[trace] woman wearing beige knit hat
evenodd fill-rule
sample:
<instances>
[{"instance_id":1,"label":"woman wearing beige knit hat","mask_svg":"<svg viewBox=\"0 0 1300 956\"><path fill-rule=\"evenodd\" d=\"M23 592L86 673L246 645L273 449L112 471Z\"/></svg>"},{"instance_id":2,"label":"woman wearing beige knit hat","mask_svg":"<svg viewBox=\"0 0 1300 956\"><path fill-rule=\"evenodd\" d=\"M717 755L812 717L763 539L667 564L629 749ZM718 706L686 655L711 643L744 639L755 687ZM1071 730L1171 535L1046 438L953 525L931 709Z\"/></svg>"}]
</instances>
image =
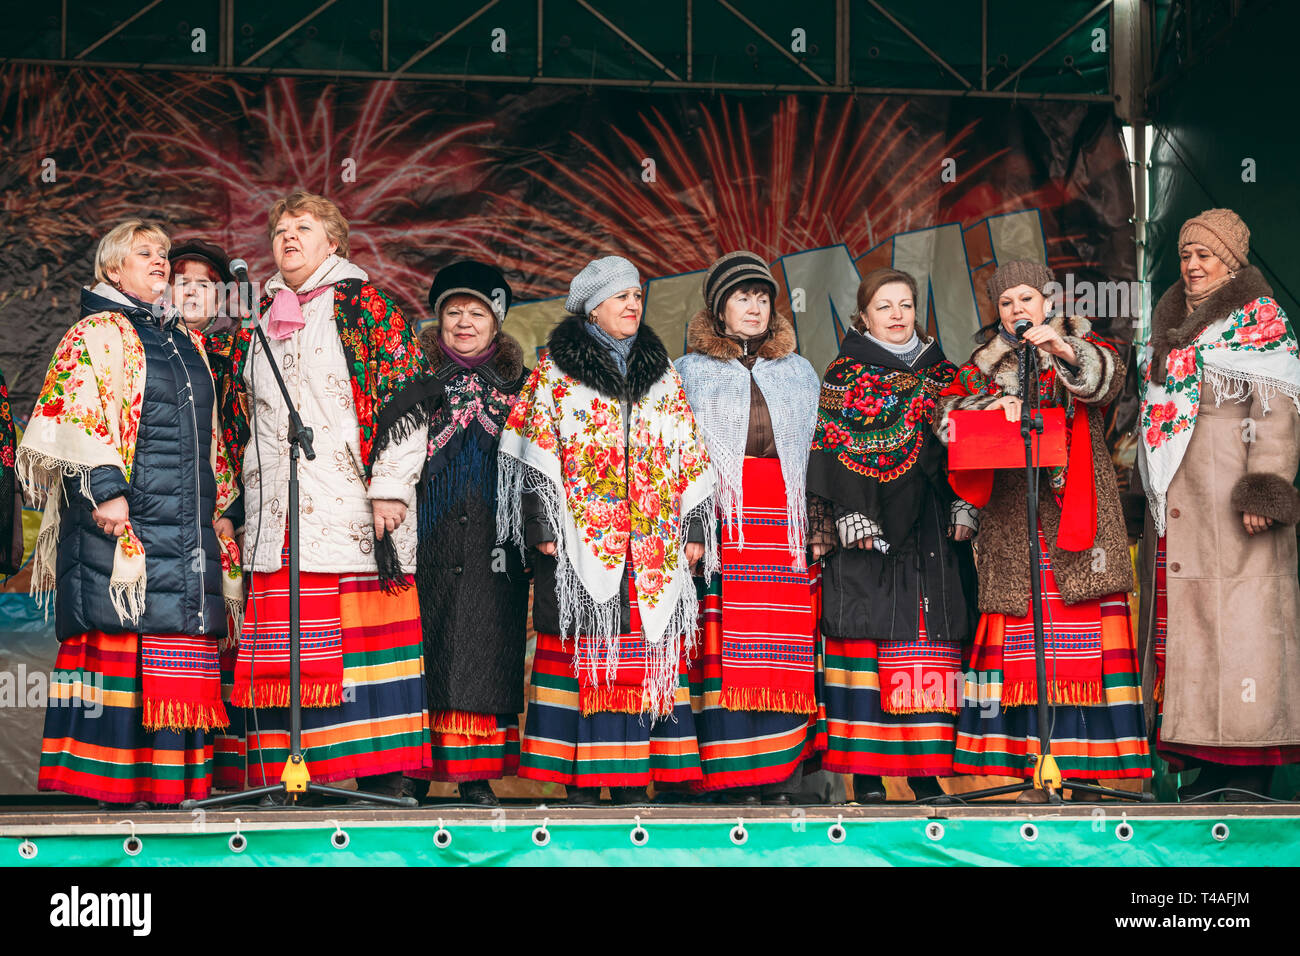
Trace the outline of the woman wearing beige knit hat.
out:
<instances>
[{"instance_id":1,"label":"woman wearing beige knit hat","mask_svg":"<svg viewBox=\"0 0 1300 956\"><path fill-rule=\"evenodd\" d=\"M951 411L1001 408L1011 420L1019 420L1021 399L1018 359L1027 342L1037 349L1041 371L1037 385L1040 405L1064 408L1069 446L1066 464L1041 468L1038 490L1040 564L1027 544L1025 470L1011 468L981 473L949 472L954 492L983 510L976 542L980 616L968 669L980 676L978 686L968 678L965 705L958 717L953 772L1030 777L1041 728L1037 727L1037 695L1046 692L1051 709L1052 751L1065 779L1149 778L1151 767L1141 708L1139 669L1127 598L1134 581L1115 473L1104 435L1103 409L1121 393L1125 379L1124 363L1114 348L1092 332L1087 318L1048 315L1045 291L1054 275L1041 263L1018 261L1002 264L987 285L999 319L985 328L987 338L939 397L944 411L937 430L946 441ZM1044 689L1036 678L1031 599L1033 573L1041 575L1049 682ZM1043 800L1044 792L1026 791L1021 801ZM1031 324L1020 340L1013 331L1023 320Z\"/></svg>"},{"instance_id":2,"label":"woman wearing beige knit hat","mask_svg":"<svg viewBox=\"0 0 1300 956\"><path fill-rule=\"evenodd\" d=\"M1144 538L1140 626L1148 718L1159 753L1176 771L1201 767L1200 777L1179 789L1180 799L1251 800L1250 793L1267 794L1274 766L1300 761L1300 594L1294 526L1300 518L1300 498L1293 484L1300 455L1300 353L1294 331L1259 269L1248 264L1249 229L1231 209L1210 209L1185 222L1178 236L1182 278L1162 296L1153 313L1150 345L1143 370L1139 461L1149 505Z\"/></svg>"}]
</instances>

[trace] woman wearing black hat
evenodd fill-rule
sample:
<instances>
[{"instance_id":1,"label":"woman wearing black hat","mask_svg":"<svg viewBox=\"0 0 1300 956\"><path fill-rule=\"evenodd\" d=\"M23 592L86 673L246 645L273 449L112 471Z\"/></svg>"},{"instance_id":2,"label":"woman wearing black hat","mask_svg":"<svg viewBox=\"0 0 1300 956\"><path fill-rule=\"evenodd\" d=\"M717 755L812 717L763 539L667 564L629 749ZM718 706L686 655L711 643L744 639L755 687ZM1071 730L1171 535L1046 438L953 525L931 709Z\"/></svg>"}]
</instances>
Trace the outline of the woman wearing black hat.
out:
<instances>
[{"instance_id":1,"label":"woman wearing black hat","mask_svg":"<svg viewBox=\"0 0 1300 956\"><path fill-rule=\"evenodd\" d=\"M212 332L215 320L226 314L222 293L233 281L227 254L219 246L200 240L187 240L174 245L168 254L172 269L172 301L180 311L185 324L197 333Z\"/></svg>"},{"instance_id":2,"label":"woman wearing black hat","mask_svg":"<svg viewBox=\"0 0 1300 956\"><path fill-rule=\"evenodd\" d=\"M421 779L457 782L464 802L491 807L498 803L488 781L514 773L519 763L518 715L523 709L525 634L529 584L518 549L496 546L497 449L501 428L528 373L518 341L500 330L511 301L511 289L499 270L477 261L459 261L439 271L428 295L436 320L419 338L445 396L429 428L428 460L418 487L418 535L416 579L421 612L433 760L431 769L410 774Z\"/></svg>"}]
</instances>

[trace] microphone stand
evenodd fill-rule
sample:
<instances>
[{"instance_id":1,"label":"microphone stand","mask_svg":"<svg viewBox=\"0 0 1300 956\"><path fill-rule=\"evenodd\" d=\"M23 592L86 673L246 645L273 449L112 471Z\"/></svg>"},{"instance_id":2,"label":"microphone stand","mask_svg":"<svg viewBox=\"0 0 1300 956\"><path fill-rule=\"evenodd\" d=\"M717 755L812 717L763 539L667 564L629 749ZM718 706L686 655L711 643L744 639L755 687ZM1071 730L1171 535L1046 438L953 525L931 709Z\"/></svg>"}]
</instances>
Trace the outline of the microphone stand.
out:
<instances>
[{"instance_id":1,"label":"microphone stand","mask_svg":"<svg viewBox=\"0 0 1300 956\"><path fill-rule=\"evenodd\" d=\"M290 665L290 750L279 783L211 797L200 801L188 800L181 804L182 809L205 808L250 800L276 793L284 793L287 805L296 804L300 795L315 793L349 799L363 798L368 802L411 808L419 806L414 797L397 797L353 791L312 782L301 749L301 686L299 528L299 489L298 466L300 453L314 461L313 430L305 426L288 391L278 365L271 357L270 346L258 317L254 313L253 328L288 411L289 422L288 539L290 588L289 601Z\"/></svg>"},{"instance_id":2,"label":"microphone stand","mask_svg":"<svg viewBox=\"0 0 1300 956\"><path fill-rule=\"evenodd\" d=\"M1023 347L1018 350L1018 367L1021 400L1021 434L1024 445L1026 485L1026 509L1029 550L1033 557L1031 572L1031 606L1034 628L1034 645L1037 687L1036 722L1040 753L1036 756L1033 777L1027 782L952 795L964 801L984 797L1037 790L1045 793L1049 804L1063 803L1062 789L1140 802L1154 802L1154 794L1113 789L1075 780L1064 780L1052 753L1043 619L1042 570L1045 562L1038 536L1038 467L1035 460L1034 450L1044 431L1038 383L1040 368L1037 348L1031 343L1023 343ZM1082 409L1075 414L1087 414Z\"/></svg>"}]
</instances>

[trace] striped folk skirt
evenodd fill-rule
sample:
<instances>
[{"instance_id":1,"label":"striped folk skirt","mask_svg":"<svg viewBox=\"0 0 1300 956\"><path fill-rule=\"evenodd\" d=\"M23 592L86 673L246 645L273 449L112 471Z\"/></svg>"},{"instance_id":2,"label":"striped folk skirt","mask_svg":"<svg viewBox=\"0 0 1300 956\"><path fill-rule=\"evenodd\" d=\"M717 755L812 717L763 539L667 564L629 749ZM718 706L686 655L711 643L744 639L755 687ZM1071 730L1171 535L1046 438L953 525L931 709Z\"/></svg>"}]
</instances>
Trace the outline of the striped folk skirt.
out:
<instances>
[{"instance_id":1,"label":"striped folk skirt","mask_svg":"<svg viewBox=\"0 0 1300 956\"><path fill-rule=\"evenodd\" d=\"M1165 537L1160 537L1157 544L1156 563L1155 596L1154 656L1157 670L1153 697L1158 706L1155 728L1155 745L1159 756L1166 761L1176 773L1202 762L1241 766L1276 766L1300 762L1300 746L1234 747L1218 747L1164 742L1160 740L1160 729L1162 720L1168 628L1168 616Z\"/></svg>"},{"instance_id":2,"label":"striped folk skirt","mask_svg":"<svg viewBox=\"0 0 1300 956\"><path fill-rule=\"evenodd\" d=\"M383 590L376 575L302 572L300 618L327 632L336 627L341 635L342 669L342 701L334 706L302 708L302 753L313 781L322 783L400 771L408 773L430 768L429 725L423 674L423 641L415 586L390 595ZM233 771L229 777L233 786L255 787L278 783L290 748L288 708L262 707L244 712L246 776L236 784ZM276 600L289 590L289 575L286 565L274 573L250 573L243 634L246 645L254 634L288 633L287 601ZM268 620L266 607L285 608L285 619ZM250 667L256 677L255 654Z\"/></svg>"},{"instance_id":3,"label":"striped folk skirt","mask_svg":"<svg viewBox=\"0 0 1300 956\"><path fill-rule=\"evenodd\" d=\"M140 640L136 633L108 635L95 631L63 640L56 658L44 728L38 778L39 790L53 790L113 803L147 802L167 805L208 797L212 785L213 751L211 736L201 731L144 730Z\"/></svg>"},{"instance_id":4,"label":"striped folk skirt","mask_svg":"<svg viewBox=\"0 0 1300 956\"><path fill-rule=\"evenodd\" d=\"M428 769L410 772L408 776L432 781L453 782L499 779L517 773L520 761L519 715L494 715L457 711L446 711L430 714L432 766Z\"/></svg>"},{"instance_id":5,"label":"striped folk skirt","mask_svg":"<svg viewBox=\"0 0 1300 956\"><path fill-rule=\"evenodd\" d=\"M886 642L824 638L824 688L828 741L821 768L835 772L884 776L952 776L962 657L961 645L927 640L923 610L915 641Z\"/></svg>"},{"instance_id":6,"label":"striped folk skirt","mask_svg":"<svg viewBox=\"0 0 1300 956\"><path fill-rule=\"evenodd\" d=\"M646 786L652 783L690 783L703 779L684 651L679 663L679 677L672 716L655 719L648 714L599 710L584 716L576 661L578 638L565 641L555 634L537 634L532 674L526 697L526 718L518 777L585 788ZM635 583L629 563L630 627L620 639L640 639L641 628Z\"/></svg>"},{"instance_id":7,"label":"striped folk skirt","mask_svg":"<svg viewBox=\"0 0 1300 956\"><path fill-rule=\"evenodd\" d=\"M733 529L722 530L722 570L706 587L697 579L701 608L701 646L689 669L690 690L704 778L694 789L707 791L785 782L806 758L825 748L825 727L816 686L816 648L819 590L815 572L791 570L787 534L785 488L777 459L745 458L743 478L744 512L742 548Z\"/></svg>"},{"instance_id":8,"label":"striped folk skirt","mask_svg":"<svg viewBox=\"0 0 1300 956\"><path fill-rule=\"evenodd\" d=\"M1062 601L1050 563L1050 553L1039 529L1044 632L1048 639L1047 673L1051 682L1055 673L1065 691L1096 686L1097 701L1084 704L1058 704L1050 708L1051 751L1064 777L1077 779L1146 778L1152 775L1142 704L1140 679L1127 595L1119 593L1069 606ZM1024 660L1024 635L1033 633L1032 615L981 615L967 674L964 706L958 719L954 772L1031 778L1039 749L1035 681L1016 695L1024 700L1013 705L1004 702L1003 691L1009 669L1021 675L1031 674L1032 660Z\"/></svg>"}]
</instances>

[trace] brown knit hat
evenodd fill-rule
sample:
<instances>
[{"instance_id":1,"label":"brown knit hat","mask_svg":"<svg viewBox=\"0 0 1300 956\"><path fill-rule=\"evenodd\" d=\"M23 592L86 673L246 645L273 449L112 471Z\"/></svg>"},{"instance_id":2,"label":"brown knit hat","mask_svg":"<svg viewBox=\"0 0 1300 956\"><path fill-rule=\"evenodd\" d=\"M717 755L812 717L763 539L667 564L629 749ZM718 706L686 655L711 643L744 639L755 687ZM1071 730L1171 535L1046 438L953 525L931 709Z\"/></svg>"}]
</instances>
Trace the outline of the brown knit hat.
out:
<instances>
[{"instance_id":1,"label":"brown knit hat","mask_svg":"<svg viewBox=\"0 0 1300 956\"><path fill-rule=\"evenodd\" d=\"M760 281L770 285L772 296L776 294L777 284L766 262L755 253L743 250L723 255L710 266L705 275L702 289L707 309L714 316L720 318L719 312L730 290L743 282Z\"/></svg>"},{"instance_id":2,"label":"brown knit hat","mask_svg":"<svg viewBox=\"0 0 1300 956\"><path fill-rule=\"evenodd\" d=\"M1027 260L1012 260L1000 265L988 281L987 288L991 300L996 305L1002 293L1011 288L1021 285L1028 285L1042 292L1048 284L1054 280L1054 275L1050 268L1041 263Z\"/></svg>"},{"instance_id":3,"label":"brown knit hat","mask_svg":"<svg viewBox=\"0 0 1300 956\"><path fill-rule=\"evenodd\" d=\"M1217 208L1206 210L1185 222L1179 231L1178 246L1180 252L1187 244L1200 243L1206 246L1231 270L1242 269L1247 263L1250 233L1248 228L1240 217L1230 209Z\"/></svg>"}]
</instances>

